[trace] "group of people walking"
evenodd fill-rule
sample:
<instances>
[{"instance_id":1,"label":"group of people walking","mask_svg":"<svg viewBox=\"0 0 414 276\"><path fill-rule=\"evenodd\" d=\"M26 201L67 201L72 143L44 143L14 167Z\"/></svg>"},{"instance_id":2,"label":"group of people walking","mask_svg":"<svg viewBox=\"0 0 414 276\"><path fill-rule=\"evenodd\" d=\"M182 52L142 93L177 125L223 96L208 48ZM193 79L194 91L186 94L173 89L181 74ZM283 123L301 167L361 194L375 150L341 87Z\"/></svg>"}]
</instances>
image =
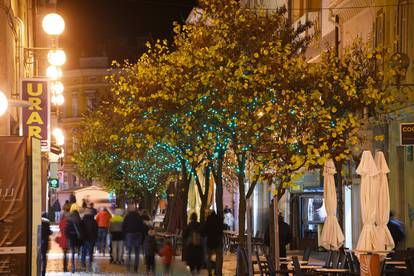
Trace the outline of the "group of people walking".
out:
<instances>
[{"instance_id":1,"label":"group of people walking","mask_svg":"<svg viewBox=\"0 0 414 276\"><path fill-rule=\"evenodd\" d=\"M55 240L63 250L63 268L64 272L68 272L68 260L67 255L70 254L71 272L80 271L95 271L93 259L96 247L97 253L104 256L108 251L110 255L110 262L114 264L126 264L128 271L138 272L140 259L139 256L141 251L144 251L146 268L148 274L153 274L155 271L155 255L157 254L163 257L164 270L167 275L170 273L170 266L173 256L173 252L171 244L167 242L160 250L158 250L154 231L151 226L151 220L147 212L139 212L132 204L128 209L127 215L123 216L123 210L119 209L115 209L112 215L106 208L102 208L99 212L92 206L84 201L81 207L74 202L67 201L62 208L62 213L59 224L59 232ZM126 246L127 259L124 261L124 249ZM107 243L108 234L109 235L109 247ZM132 252L135 256L132 261ZM76 254L78 261L76 262Z\"/></svg>"},{"instance_id":2,"label":"group of people walking","mask_svg":"<svg viewBox=\"0 0 414 276\"><path fill-rule=\"evenodd\" d=\"M197 214L195 213L191 214L189 223L183 233L183 258L189 267L193 275L198 275L202 267L208 268L208 275L216 274L215 259L219 253L223 245L223 231L225 227L223 221L213 210L209 210L206 220L203 225L197 221Z\"/></svg>"}]
</instances>

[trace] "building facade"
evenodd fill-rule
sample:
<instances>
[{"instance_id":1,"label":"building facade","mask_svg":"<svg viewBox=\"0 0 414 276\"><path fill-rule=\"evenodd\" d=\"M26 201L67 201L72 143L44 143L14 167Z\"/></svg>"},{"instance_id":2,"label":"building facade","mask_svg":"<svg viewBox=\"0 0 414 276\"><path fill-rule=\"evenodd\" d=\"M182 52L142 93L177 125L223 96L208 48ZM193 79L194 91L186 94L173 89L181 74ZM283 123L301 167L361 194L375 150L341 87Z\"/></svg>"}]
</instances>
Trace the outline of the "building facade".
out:
<instances>
[{"instance_id":1,"label":"building facade","mask_svg":"<svg viewBox=\"0 0 414 276\"><path fill-rule=\"evenodd\" d=\"M59 111L58 121L63 131L65 137L64 152L64 156L59 170L60 190L72 189L84 186L93 184L85 179L81 179L76 172L76 167L72 160L74 152L76 151L76 132L82 120L82 115L93 110L97 99L99 95L104 93L104 91L109 90L109 83L104 79L108 74L108 57L91 57L80 59L80 69L66 70L62 81L65 87L65 103Z\"/></svg>"},{"instance_id":2,"label":"building facade","mask_svg":"<svg viewBox=\"0 0 414 276\"><path fill-rule=\"evenodd\" d=\"M3 55L0 59L0 90L3 91L8 99L19 99L20 91L20 78L24 76L24 66L23 48L34 47L34 22L35 14L33 1L28 0L20 1L0 1L0 53ZM5 115L0 117L0 135L19 135L19 122L18 107L10 106Z\"/></svg>"},{"instance_id":3,"label":"building facade","mask_svg":"<svg viewBox=\"0 0 414 276\"><path fill-rule=\"evenodd\" d=\"M242 3L249 8L261 8L271 11L284 4L288 9L288 17L292 24L296 26L299 22L312 21L313 25L308 34L313 35L314 39L305 54L308 62L316 62L321 52L328 47L338 46L339 55L358 38L371 47L387 47L391 54L399 52L407 56L409 62L406 75L401 81L401 85L392 87L400 95L404 93L410 95L414 90L414 69L413 65L414 55L414 6L412 2L407 0L288 0L282 1L246 0ZM387 122L379 125L372 125L360 132L363 137L363 144L359 148L384 151L390 170L388 178L389 182L391 208L399 219L404 223L407 236L404 247L414 247L414 175L413 146L400 146L400 123L414 122L414 100L409 95L405 100L405 104L390 115ZM291 190L285 202L281 207L285 214L285 220L291 224L296 240L292 244L295 249L307 245L307 240L315 240L323 222L318 213L323 203L322 199L323 195L322 182L319 172L309 172L301 180L297 190ZM362 226L360 215L360 192L359 177L355 172L357 162L350 162L345 169L344 181L347 185L342 188L342 200L344 208L343 227L345 238L345 246L351 248L356 246ZM266 210L268 193L257 186L252 202L253 212L259 221L265 220L267 215L261 210ZM263 223L254 223L255 230L261 229ZM360 155L359 151L354 155Z\"/></svg>"}]
</instances>

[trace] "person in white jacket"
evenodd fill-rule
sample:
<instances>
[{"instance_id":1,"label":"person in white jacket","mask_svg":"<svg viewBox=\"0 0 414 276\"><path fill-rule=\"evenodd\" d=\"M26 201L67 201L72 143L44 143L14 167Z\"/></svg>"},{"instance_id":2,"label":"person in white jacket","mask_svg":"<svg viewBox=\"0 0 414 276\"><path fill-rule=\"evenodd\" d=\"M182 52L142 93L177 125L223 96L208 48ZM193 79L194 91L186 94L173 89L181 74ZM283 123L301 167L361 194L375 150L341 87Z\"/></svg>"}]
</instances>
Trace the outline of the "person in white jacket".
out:
<instances>
[{"instance_id":1,"label":"person in white jacket","mask_svg":"<svg viewBox=\"0 0 414 276\"><path fill-rule=\"evenodd\" d=\"M224 215L224 223L227 230L233 230L234 217L233 217L231 209L227 208L225 208Z\"/></svg>"}]
</instances>

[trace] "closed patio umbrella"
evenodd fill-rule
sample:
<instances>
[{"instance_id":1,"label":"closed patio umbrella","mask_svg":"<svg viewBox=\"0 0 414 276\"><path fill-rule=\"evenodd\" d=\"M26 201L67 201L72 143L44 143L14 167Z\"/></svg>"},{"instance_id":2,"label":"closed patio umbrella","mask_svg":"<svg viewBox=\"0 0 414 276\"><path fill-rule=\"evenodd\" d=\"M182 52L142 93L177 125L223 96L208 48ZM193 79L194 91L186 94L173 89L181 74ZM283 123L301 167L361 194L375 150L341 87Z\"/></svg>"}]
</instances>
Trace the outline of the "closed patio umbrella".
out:
<instances>
[{"instance_id":1,"label":"closed patio umbrella","mask_svg":"<svg viewBox=\"0 0 414 276\"><path fill-rule=\"evenodd\" d=\"M321 238L321 244L325 249L330 250L337 250L341 247L344 242L344 236L336 216L337 208L337 196L335 186L334 175L336 172L334 162L330 159L326 161L324 168L324 203L327 215L324 224L322 231Z\"/></svg>"},{"instance_id":2,"label":"closed patio umbrella","mask_svg":"<svg viewBox=\"0 0 414 276\"><path fill-rule=\"evenodd\" d=\"M388 184L387 175L390 171L387 165L383 152L377 152L375 155L375 163L379 173L375 178L378 184L378 195L376 219L376 237L375 250L390 250L395 247L393 239L387 226L389 219L390 208L389 189Z\"/></svg>"},{"instance_id":3,"label":"closed patio umbrella","mask_svg":"<svg viewBox=\"0 0 414 276\"><path fill-rule=\"evenodd\" d=\"M377 204L378 194L378 186L375 180L375 176L378 174L378 170L375 164L374 160L370 151L364 151L362 155L361 161L356 171L361 177L360 201L361 203L361 214L363 226L357 245L356 249L362 251L370 251L375 250L375 243L376 235L375 224Z\"/></svg>"}]
</instances>

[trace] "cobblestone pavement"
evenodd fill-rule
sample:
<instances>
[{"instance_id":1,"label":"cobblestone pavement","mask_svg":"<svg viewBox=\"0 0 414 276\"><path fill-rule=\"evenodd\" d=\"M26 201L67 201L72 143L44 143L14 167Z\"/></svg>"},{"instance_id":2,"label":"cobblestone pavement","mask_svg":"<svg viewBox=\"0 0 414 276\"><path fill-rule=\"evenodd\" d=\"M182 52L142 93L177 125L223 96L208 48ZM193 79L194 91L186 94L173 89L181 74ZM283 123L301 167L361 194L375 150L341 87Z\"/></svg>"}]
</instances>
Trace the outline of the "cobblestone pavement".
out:
<instances>
[{"instance_id":1,"label":"cobblestone pavement","mask_svg":"<svg viewBox=\"0 0 414 276\"><path fill-rule=\"evenodd\" d=\"M58 230L55 226L52 226L53 235L51 237L51 247L48 254L47 273L46 275L50 276L54 275L58 276L65 275L146 275L144 261L141 254L140 265L137 273L132 273L128 271L125 265L115 264L109 264L109 255L103 256L100 254L95 254L94 259L93 272L77 272L73 274L69 272L65 273L63 271L63 255L61 249L54 240ZM172 266L172 276L184 276L191 275L185 263L181 261L181 256L176 256ZM223 267L223 276L235 276L236 260L233 254L231 255L225 255ZM156 276L162 275L162 265L158 256L156 259ZM207 275L207 271L202 269L200 276ZM68 253L68 261L69 259L68 269L71 270L70 261L70 256ZM78 261L76 257L76 268Z\"/></svg>"}]
</instances>

